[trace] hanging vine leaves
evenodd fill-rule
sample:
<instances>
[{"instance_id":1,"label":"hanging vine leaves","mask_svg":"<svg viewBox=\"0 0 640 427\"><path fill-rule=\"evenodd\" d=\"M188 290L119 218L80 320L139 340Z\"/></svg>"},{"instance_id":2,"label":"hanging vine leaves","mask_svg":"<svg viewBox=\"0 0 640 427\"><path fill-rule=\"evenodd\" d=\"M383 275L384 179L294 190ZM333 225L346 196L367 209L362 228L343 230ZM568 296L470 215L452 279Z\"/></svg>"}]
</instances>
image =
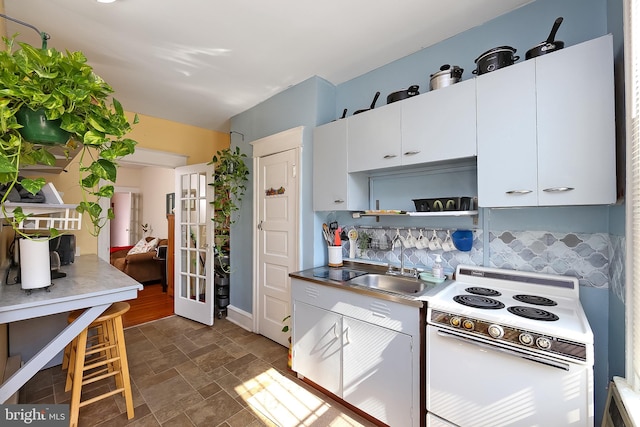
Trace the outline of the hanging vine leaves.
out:
<instances>
[{"instance_id":1,"label":"hanging vine leaves","mask_svg":"<svg viewBox=\"0 0 640 427\"><path fill-rule=\"evenodd\" d=\"M214 210L212 221L214 222L215 232L215 244L217 253L221 257L224 247L229 245L229 233L230 227L238 218L233 216L240 210L242 200L245 195L249 172L244 160L247 156L241 152L239 146L234 149L225 149L217 152L209 163L215 165L215 170L213 176L213 182L209 184L214 190L214 200L210 202Z\"/></svg>"}]
</instances>

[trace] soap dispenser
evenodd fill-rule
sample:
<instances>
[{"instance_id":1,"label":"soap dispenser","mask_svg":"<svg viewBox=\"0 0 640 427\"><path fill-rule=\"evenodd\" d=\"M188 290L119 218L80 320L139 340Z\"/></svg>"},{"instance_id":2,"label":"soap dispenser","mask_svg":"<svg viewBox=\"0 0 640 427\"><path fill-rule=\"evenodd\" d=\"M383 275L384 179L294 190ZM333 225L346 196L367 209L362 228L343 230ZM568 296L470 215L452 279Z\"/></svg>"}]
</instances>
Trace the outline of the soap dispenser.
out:
<instances>
[{"instance_id":1,"label":"soap dispenser","mask_svg":"<svg viewBox=\"0 0 640 427\"><path fill-rule=\"evenodd\" d=\"M436 257L435 261L432 267L432 276L435 278L440 279L444 278L444 271L442 265L442 260L440 254L437 254Z\"/></svg>"}]
</instances>

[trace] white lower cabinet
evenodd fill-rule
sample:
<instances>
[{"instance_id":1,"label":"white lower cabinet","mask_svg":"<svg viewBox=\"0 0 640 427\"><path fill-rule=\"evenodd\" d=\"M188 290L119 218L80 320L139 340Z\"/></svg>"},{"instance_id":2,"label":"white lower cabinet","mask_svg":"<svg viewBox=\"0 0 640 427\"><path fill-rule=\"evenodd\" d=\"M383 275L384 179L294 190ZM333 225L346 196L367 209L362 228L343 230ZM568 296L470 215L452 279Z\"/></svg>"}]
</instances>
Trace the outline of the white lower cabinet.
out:
<instances>
[{"instance_id":1,"label":"white lower cabinet","mask_svg":"<svg viewBox=\"0 0 640 427\"><path fill-rule=\"evenodd\" d=\"M294 300L293 305L294 319L293 328L295 332L294 345L294 370L299 374L312 380L337 396L342 396L341 359L341 349L342 345L340 333L342 329L342 317L336 313Z\"/></svg>"},{"instance_id":2,"label":"white lower cabinet","mask_svg":"<svg viewBox=\"0 0 640 427\"><path fill-rule=\"evenodd\" d=\"M294 278L292 282L293 317L292 322L293 370L368 414L391 426L420 426L420 308Z\"/></svg>"},{"instance_id":3,"label":"white lower cabinet","mask_svg":"<svg viewBox=\"0 0 640 427\"><path fill-rule=\"evenodd\" d=\"M392 426L410 426L412 421L409 403L411 400L413 343L411 336L347 317L343 317L343 399L376 418ZM388 402L396 402L401 398L406 400L395 405Z\"/></svg>"}]
</instances>

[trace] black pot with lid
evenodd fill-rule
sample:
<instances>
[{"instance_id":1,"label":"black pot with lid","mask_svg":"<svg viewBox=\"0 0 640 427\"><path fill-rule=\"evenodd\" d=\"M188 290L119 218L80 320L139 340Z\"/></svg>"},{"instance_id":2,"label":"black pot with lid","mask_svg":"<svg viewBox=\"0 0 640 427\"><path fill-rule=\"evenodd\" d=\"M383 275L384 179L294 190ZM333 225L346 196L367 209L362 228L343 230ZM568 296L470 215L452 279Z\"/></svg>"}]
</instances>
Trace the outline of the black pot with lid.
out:
<instances>
[{"instance_id":1,"label":"black pot with lid","mask_svg":"<svg viewBox=\"0 0 640 427\"><path fill-rule=\"evenodd\" d=\"M430 89L433 90L448 86L456 83L460 81L462 75L464 70L456 65L452 66L448 64L445 64L440 67L440 71L430 75Z\"/></svg>"},{"instance_id":2,"label":"black pot with lid","mask_svg":"<svg viewBox=\"0 0 640 427\"><path fill-rule=\"evenodd\" d=\"M520 57L515 55L516 49L509 46L501 46L489 50L480 55L474 62L477 64L477 68L471 73L479 75L499 69L511 65L517 61Z\"/></svg>"}]
</instances>

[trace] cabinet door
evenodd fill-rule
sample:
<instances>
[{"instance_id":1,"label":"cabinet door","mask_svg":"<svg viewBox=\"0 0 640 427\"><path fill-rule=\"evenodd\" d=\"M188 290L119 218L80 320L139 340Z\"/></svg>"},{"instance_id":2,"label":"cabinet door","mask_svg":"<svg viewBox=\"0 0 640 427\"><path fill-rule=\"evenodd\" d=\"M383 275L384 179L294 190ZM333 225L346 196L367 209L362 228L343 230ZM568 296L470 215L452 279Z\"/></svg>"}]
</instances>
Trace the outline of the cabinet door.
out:
<instances>
[{"instance_id":1,"label":"cabinet door","mask_svg":"<svg viewBox=\"0 0 640 427\"><path fill-rule=\"evenodd\" d=\"M535 62L530 60L479 76L476 80L477 94L477 138L478 156L477 160L478 182L478 205L482 207L537 206L537 171Z\"/></svg>"},{"instance_id":2,"label":"cabinet door","mask_svg":"<svg viewBox=\"0 0 640 427\"><path fill-rule=\"evenodd\" d=\"M343 317L343 399L376 418L391 426L409 426L418 424L418 420L412 420L413 406L412 392L413 388L413 381L419 381L419 372L413 372L413 357L419 357L413 354L412 338L410 336L348 317Z\"/></svg>"},{"instance_id":3,"label":"cabinet door","mask_svg":"<svg viewBox=\"0 0 640 427\"><path fill-rule=\"evenodd\" d=\"M313 202L314 210L346 210L347 196L347 120L342 119L315 128L313 144Z\"/></svg>"},{"instance_id":4,"label":"cabinet door","mask_svg":"<svg viewBox=\"0 0 640 427\"><path fill-rule=\"evenodd\" d=\"M341 332L342 328L341 316L335 313L295 300L293 306L292 341L293 346L292 363L292 369L302 375L338 396L342 396L341 359L342 354L341 350L342 342Z\"/></svg>"},{"instance_id":5,"label":"cabinet door","mask_svg":"<svg viewBox=\"0 0 640 427\"><path fill-rule=\"evenodd\" d=\"M408 165L476 156L476 97L475 78L402 101L401 145L402 149L402 165Z\"/></svg>"},{"instance_id":6,"label":"cabinet door","mask_svg":"<svg viewBox=\"0 0 640 427\"><path fill-rule=\"evenodd\" d=\"M364 171L397 166L401 165L400 141L401 135L400 126L401 104L397 102L365 112L348 118L348 172Z\"/></svg>"},{"instance_id":7,"label":"cabinet door","mask_svg":"<svg viewBox=\"0 0 640 427\"><path fill-rule=\"evenodd\" d=\"M368 180L366 176L357 174L349 175L347 171L347 120L343 119L314 128L313 155L313 205L315 211L352 210L368 210Z\"/></svg>"},{"instance_id":8,"label":"cabinet door","mask_svg":"<svg viewBox=\"0 0 640 427\"><path fill-rule=\"evenodd\" d=\"M616 184L613 56L612 37L607 35L536 59L538 137L539 193L539 206L557 205L606 204L616 203Z\"/></svg>"}]
</instances>

